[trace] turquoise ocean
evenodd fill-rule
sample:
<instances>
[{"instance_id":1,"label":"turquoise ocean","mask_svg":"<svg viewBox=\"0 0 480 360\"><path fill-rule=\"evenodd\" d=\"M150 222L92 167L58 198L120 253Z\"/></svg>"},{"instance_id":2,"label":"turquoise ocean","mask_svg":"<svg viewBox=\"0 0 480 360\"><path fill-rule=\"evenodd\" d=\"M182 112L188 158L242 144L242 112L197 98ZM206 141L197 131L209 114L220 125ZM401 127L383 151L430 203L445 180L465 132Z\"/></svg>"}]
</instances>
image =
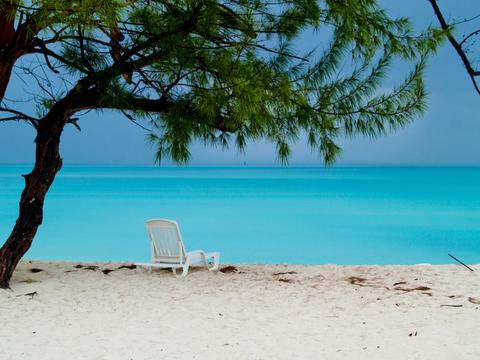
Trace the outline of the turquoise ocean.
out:
<instances>
[{"instance_id":1,"label":"turquoise ocean","mask_svg":"<svg viewBox=\"0 0 480 360\"><path fill-rule=\"evenodd\" d=\"M153 218L168 218L178 221L188 250L198 249L221 251L223 262L236 263L357 264L378 264L453 263L447 254L451 253L468 263L480 263L480 167L297 167L125 167L103 166L64 166L46 199L44 220L32 247L26 257L30 259L88 261L148 261L149 245L144 224L145 220ZM0 242L7 237L16 219L18 202L23 183L21 174L29 172L29 166L3 165L0 169Z\"/></svg>"}]
</instances>

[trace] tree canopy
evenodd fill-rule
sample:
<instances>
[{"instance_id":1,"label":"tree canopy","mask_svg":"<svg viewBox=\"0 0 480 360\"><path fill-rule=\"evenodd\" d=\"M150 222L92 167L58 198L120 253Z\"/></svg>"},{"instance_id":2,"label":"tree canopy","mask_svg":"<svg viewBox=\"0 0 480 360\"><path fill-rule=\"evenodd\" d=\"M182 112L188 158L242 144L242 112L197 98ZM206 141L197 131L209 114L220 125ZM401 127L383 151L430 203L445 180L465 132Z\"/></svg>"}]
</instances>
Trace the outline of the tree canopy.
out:
<instances>
[{"instance_id":1,"label":"tree canopy","mask_svg":"<svg viewBox=\"0 0 480 360\"><path fill-rule=\"evenodd\" d=\"M157 146L157 160L170 155L176 162L186 162L190 156L188 146L195 138L209 144L227 146L234 144L243 150L247 139L267 138L275 143L281 160L287 160L290 145L303 132L307 134L310 146L319 151L327 163L333 162L340 150L336 142L339 136L361 134L374 137L406 124L425 108L425 91L422 79L425 54L435 49L441 34L430 29L421 34L414 34L407 19L392 19L372 0L353 1L310 1L302 0L283 2L257 1L211 1L205 0L145 1L93 1L71 2L47 1L32 2L24 14L37 17L44 31L36 41L51 73L74 85L68 91L89 93L90 102L72 105L70 113L91 109L118 109L131 119L148 119L149 138ZM412 69L397 86L389 91L382 91L383 82L395 57L412 63ZM69 92L56 89L43 94L44 115ZM321 37L306 53L298 53L298 40L308 31Z\"/></svg>"}]
</instances>

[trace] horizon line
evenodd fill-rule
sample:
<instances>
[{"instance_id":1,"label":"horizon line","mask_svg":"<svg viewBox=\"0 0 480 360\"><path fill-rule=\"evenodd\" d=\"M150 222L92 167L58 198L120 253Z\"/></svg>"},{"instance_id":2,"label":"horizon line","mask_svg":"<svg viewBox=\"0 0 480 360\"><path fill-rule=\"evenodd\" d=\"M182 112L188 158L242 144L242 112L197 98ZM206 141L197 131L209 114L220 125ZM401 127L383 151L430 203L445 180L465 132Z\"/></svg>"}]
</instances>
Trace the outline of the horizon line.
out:
<instances>
[{"instance_id":1,"label":"horizon line","mask_svg":"<svg viewBox=\"0 0 480 360\"><path fill-rule=\"evenodd\" d=\"M351 167L415 167L419 168L424 167L450 167L454 168L469 167L480 167L480 163L467 163L463 164L441 163L427 163L423 164L415 163L342 163L327 165L320 163L292 163L288 164L272 163L252 163L245 162L241 163L196 163L181 165L183 164L165 163L167 164L139 163L67 163L63 164L63 167L88 167L127 167L172 168L207 167L275 167L279 168L302 167L334 168ZM33 163L0 163L0 166L32 166L35 164Z\"/></svg>"}]
</instances>

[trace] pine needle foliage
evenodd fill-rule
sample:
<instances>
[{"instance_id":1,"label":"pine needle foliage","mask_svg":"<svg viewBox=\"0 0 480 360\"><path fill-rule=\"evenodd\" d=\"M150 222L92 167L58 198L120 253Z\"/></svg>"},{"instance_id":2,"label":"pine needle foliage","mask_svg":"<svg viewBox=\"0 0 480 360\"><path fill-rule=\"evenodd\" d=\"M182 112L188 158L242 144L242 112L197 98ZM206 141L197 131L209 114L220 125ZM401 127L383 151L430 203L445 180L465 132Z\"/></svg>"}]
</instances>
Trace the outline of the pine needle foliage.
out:
<instances>
[{"instance_id":1,"label":"pine needle foliage","mask_svg":"<svg viewBox=\"0 0 480 360\"><path fill-rule=\"evenodd\" d=\"M156 146L156 161L169 157L180 164L190 159L189 144L199 140L206 144L226 148L232 145L244 150L249 140L266 139L275 143L280 161L287 162L291 144L305 133L309 144L329 164L333 163L341 151L337 141L346 136L364 135L374 138L406 125L425 110L427 96L423 81L426 57L435 51L443 35L435 29L427 29L420 34L414 33L407 18L392 19L374 0L292 0L286 1L252 0L150 0L127 1L86 0L77 2L42 1L29 3L30 7L55 10L39 15L44 22L62 24L49 28L59 40L52 48L51 60L56 69L62 69L78 80L76 88L79 92L95 90L95 99L82 109L117 109L136 121L140 120L149 130L149 140ZM412 66L395 87L384 85L388 75L397 70L391 66L401 61ZM319 40L302 54L297 50L306 33L315 33ZM76 4L75 15L71 15L72 4ZM320 43L329 43L324 49Z\"/></svg>"},{"instance_id":2,"label":"pine needle foliage","mask_svg":"<svg viewBox=\"0 0 480 360\"><path fill-rule=\"evenodd\" d=\"M124 8L128 5L128 1L112 0L33 0L29 1L15 0L0 0L0 14L7 19L18 21L19 28L22 27L33 36L42 31L49 30L57 31L69 27L75 27L80 25L86 28L92 28L96 26L105 26L110 27L115 26L119 15Z\"/></svg>"}]
</instances>

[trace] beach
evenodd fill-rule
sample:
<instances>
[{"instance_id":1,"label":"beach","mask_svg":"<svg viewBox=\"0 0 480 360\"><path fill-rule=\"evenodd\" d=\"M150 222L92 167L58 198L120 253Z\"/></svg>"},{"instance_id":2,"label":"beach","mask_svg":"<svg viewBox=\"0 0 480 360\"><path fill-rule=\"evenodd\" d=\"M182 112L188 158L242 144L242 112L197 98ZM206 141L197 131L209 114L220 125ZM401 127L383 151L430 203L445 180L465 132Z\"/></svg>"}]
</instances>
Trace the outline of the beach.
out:
<instances>
[{"instance_id":1,"label":"beach","mask_svg":"<svg viewBox=\"0 0 480 360\"><path fill-rule=\"evenodd\" d=\"M121 263L85 263L22 261L13 277L10 290L0 290L0 359L71 359L295 359L477 359L480 354L480 286L479 281L480 265L472 266L474 273L459 265L373 266L355 266L235 265L217 273L194 269L185 279L174 276L171 271L157 270L150 272Z\"/></svg>"}]
</instances>

